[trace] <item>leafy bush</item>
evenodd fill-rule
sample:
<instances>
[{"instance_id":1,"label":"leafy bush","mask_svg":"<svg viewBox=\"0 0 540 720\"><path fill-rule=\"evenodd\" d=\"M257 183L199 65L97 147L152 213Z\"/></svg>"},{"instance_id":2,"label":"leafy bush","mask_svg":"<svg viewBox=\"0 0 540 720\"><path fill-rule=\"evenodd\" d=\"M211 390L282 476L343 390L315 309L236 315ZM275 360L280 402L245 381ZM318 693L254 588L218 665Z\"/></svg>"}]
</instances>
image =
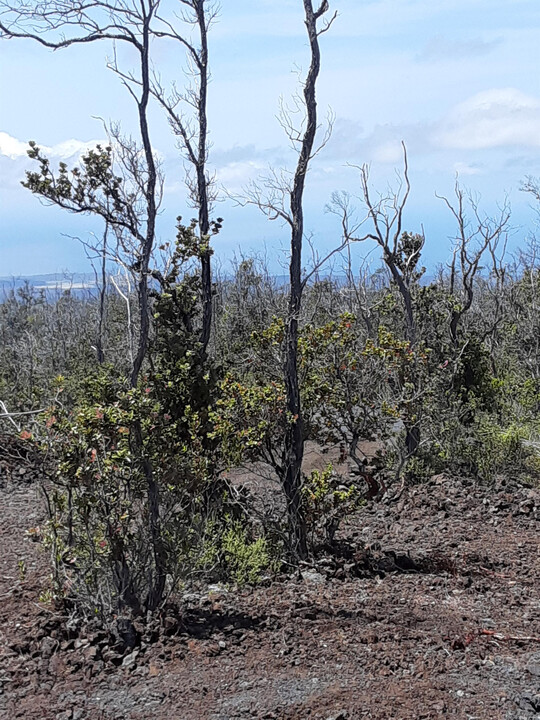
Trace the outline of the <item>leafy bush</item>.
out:
<instances>
[{"instance_id":1,"label":"leafy bush","mask_svg":"<svg viewBox=\"0 0 540 720\"><path fill-rule=\"evenodd\" d=\"M248 584L255 584L261 580L263 574L276 569L278 563L272 556L268 542L264 537L253 537L244 523L233 521L223 534L221 540L221 549L226 570L226 575L231 577L238 585Z\"/></svg>"},{"instance_id":2,"label":"leafy bush","mask_svg":"<svg viewBox=\"0 0 540 720\"><path fill-rule=\"evenodd\" d=\"M512 424L503 428L489 417L484 415L478 419L472 433L472 440L469 444L465 456L482 480L491 481L502 474L516 478L540 470L540 465L532 450L531 446L527 446L528 434L524 427Z\"/></svg>"},{"instance_id":3,"label":"leafy bush","mask_svg":"<svg viewBox=\"0 0 540 720\"><path fill-rule=\"evenodd\" d=\"M327 543L332 544L340 524L343 519L357 510L364 504L363 496L355 484L343 485L343 479L336 474L332 465L328 464L323 471L314 470L309 476L305 478L302 490L306 521L313 545L317 536L322 532Z\"/></svg>"}]
</instances>

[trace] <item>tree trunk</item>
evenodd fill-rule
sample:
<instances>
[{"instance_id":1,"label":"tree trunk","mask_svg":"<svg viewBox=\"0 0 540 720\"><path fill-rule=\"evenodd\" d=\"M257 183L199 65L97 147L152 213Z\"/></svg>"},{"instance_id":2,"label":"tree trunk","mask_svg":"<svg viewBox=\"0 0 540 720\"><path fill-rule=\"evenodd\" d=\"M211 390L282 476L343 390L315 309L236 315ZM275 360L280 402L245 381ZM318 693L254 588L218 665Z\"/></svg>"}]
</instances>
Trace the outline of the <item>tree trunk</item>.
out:
<instances>
[{"instance_id":1,"label":"tree trunk","mask_svg":"<svg viewBox=\"0 0 540 720\"><path fill-rule=\"evenodd\" d=\"M140 373L148 348L150 325L148 284L149 266L155 237L156 207L156 189L157 173L149 133L147 111L150 92L149 52L151 15L146 15L143 31L143 45L141 55L141 76L142 84L141 97L138 104L140 129L148 174L147 185L145 191L147 210L147 221L145 241L141 249L141 264L138 288L138 293L140 316L140 327L138 348L133 367L131 379L132 387L136 387ZM136 420L134 424L134 445L140 461L147 485L148 519L149 531L154 562L155 576L151 579L146 605L147 609L153 611L158 607L162 599L165 587L166 569L166 559L161 531L159 487L155 479L151 462L144 454L142 429L140 421Z\"/></svg>"},{"instance_id":2,"label":"tree trunk","mask_svg":"<svg viewBox=\"0 0 540 720\"><path fill-rule=\"evenodd\" d=\"M316 13L313 8L312 0L304 0L305 20L309 38L311 54L311 62L304 88L304 96L307 118L306 128L303 136L290 200L292 222L290 268L290 290L285 337L285 366L286 406L289 418L285 437L283 457L283 485L287 503L291 549L298 558L305 558L307 554L306 526L302 503L302 463L304 451L304 432L298 372L298 325L303 287L301 275L302 269L302 248L304 228L303 199L306 177L313 150L317 127L316 83L320 70L320 53L317 20L329 9L327 0L322 2Z\"/></svg>"},{"instance_id":3,"label":"tree trunk","mask_svg":"<svg viewBox=\"0 0 540 720\"><path fill-rule=\"evenodd\" d=\"M197 177L197 184L199 199L199 229L202 236L208 236L210 231L209 212L208 181L206 174L207 144L208 125L207 116L208 72L208 45L206 19L204 5L204 0L199 0L196 6L197 20L199 26L201 40L200 63L200 89L198 103L199 125ZM201 258L202 301L203 311L201 338L202 351L205 355L210 338L212 319L212 287L211 264L211 251L209 246Z\"/></svg>"}]
</instances>

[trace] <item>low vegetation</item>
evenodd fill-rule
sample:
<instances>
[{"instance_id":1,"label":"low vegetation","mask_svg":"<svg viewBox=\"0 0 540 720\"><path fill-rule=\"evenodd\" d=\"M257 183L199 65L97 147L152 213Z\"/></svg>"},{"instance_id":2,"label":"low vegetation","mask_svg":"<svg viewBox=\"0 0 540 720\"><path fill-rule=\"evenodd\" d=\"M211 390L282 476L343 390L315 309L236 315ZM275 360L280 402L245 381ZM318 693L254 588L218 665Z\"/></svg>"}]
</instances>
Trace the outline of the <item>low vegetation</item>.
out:
<instances>
[{"instance_id":1,"label":"low vegetation","mask_svg":"<svg viewBox=\"0 0 540 720\"><path fill-rule=\"evenodd\" d=\"M43 539L52 554L53 581L49 597L75 604L82 613L106 619L120 608L140 615L182 588L202 582L255 583L296 563L299 558L290 534L286 497L270 502L253 478L260 463L272 468L279 489L287 425L297 422L287 411L283 375L283 307L288 289L276 285L255 260L243 260L232 277L216 283L214 295L214 330L208 354L202 353L197 330L200 306L196 275L181 275L181 262L152 289L153 330L145 367L135 388L130 385L128 313L114 286L106 286L103 361L96 365L94 340L100 300L90 293L64 291L57 299L28 287L9 294L0 306L2 345L0 379L3 401L10 414L2 423L48 456L50 469L42 484L49 516ZM381 272L349 282L330 276L307 285L299 332L299 372L304 418L304 437L326 447L339 446L351 472L329 466L302 476L300 504L310 559L336 542L342 521L360 511L367 498L397 491L403 482L419 483L442 471L469 475L489 484L502 475L536 485L540 471L538 411L540 380L533 368L538 362L533 343L539 272L524 255L514 269L507 266L502 286L494 271L475 274L471 306L462 315L454 340L450 329L455 312L464 307L461 289L443 272L431 282L419 278L410 286L416 329L415 342L407 341L403 302L398 287ZM252 469L252 481L240 484L227 472L245 466ZM148 498L148 474L156 485L159 506L153 517ZM378 457L364 458L365 440L377 443Z\"/></svg>"},{"instance_id":2,"label":"low vegetation","mask_svg":"<svg viewBox=\"0 0 540 720\"><path fill-rule=\"evenodd\" d=\"M41 536L51 555L52 581L46 597L107 624L115 615L149 618L180 591L203 582L257 583L277 572L294 570L339 545L340 527L367 502L443 472L459 473L491 484L501 473L527 484L537 484L540 470L540 427L539 268L536 242L512 260L504 253L511 214L506 204L491 218L457 185L454 199L443 199L456 225L454 256L449 266L425 272L422 249L431 239L402 226L409 190L407 151L397 190L374 199L367 166L359 168L359 193L366 220L356 228L350 197L335 192L330 208L341 221L342 235L324 259L305 266L304 196L310 163L329 138L320 138L316 88L321 68L321 39L335 21L327 1L302 0L309 47L309 68L293 112L280 118L296 155L296 166L280 174L271 171L236 200L238 205L255 205L270 219L281 219L290 233L289 280L279 285L257 258L243 258L229 276L217 277L212 265L212 245L224 222L213 213L217 191L207 170L209 31L218 8L205 0L181 0L184 15L161 16L160 0L134 1L129 12L114 0L84 6L60 0L22 4L0 0L0 36L35 40L54 50L95 41L127 44L140 63L136 71L109 64L132 95L138 134L126 137L115 124L106 128L109 142L85 153L71 169L63 162L56 169L34 141L27 152L34 164L23 185L46 203L102 221L104 237L89 249L97 272L95 292L65 291L55 297L27 286L7 294L0 305L0 422L47 458L42 479L48 519ZM163 243L155 230L165 182L151 143L152 104L164 110L188 170L186 193L178 202L196 208L194 220L181 220ZM163 38L188 55L191 83L185 93L161 87L153 52ZM340 448L341 462L308 472L303 467L305 442ZM379 250L381 267L352 268L350 246L369 242ZM256 481L261 468L270 469L274 487ZM237 480L240 467L249 468L247 482ZM523 188L539 198L534 179ZM366 441L378 451L367 456Z\"/></svg>"}]
</instances>

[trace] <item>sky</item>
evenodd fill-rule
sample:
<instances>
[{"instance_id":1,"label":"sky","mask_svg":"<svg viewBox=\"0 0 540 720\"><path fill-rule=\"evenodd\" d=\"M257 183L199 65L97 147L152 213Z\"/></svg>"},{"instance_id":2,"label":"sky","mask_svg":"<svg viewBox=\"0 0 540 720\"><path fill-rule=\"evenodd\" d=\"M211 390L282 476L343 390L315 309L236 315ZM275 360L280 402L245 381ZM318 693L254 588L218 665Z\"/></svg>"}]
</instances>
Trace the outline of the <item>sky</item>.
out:
<instances>
[{"instance_id":1,"label":"sky","mask_svg":"<svg viewBox=\"0 0 540 720\"><path fill-rule=\"evenodd\" d=\"M437 195L452 197L456 179L479 200L481 211L491 216L507 197L513 210L509 247L513 250L524 245L537 220L531 197L519 190L526 176L540 177L540 2L529 0L329 0L338 17L330 30L321 37L322 66L317 95L322 123L330 111L334 118L332 138L311 166L306 189L306 231L321 254L340 243L340 220L326 209L334 190L351 192L360 219L364 216L359 195L358 165L369 164L372 191L384 193L394 185L402 163L401 141L406 143L412 188L404 222L410 231L426 233L425 264L431 267L448 259L456 229L451 214ZM27 141L35 140L53 160L75 164L81 152L104 139L103 121L119 121L126 133L137 130L133 101L106 64L112 50L104 42L52 52L27 40L0 40L0 276L89 270L88 260L73 235L86 240L102 229L97 221L43 205L19 184L31 163L26 156ZM309 63L301 0L222 0L222 9L209 37L212 73L209 104L209 124L212 146L209 163L223 192L240 193L247 183L273 168L294 168L295 158L277 118L281 97L286 104L299 86ZM254 208L242 208L224 199L213 213L224 218L223 230L215 242L216 256L224 266L232 258L256 254L266 257L273 272L281 272L287 257L288 230L278 222L270 222ZM183 164L162 114L154 107L151 114L152 142L165 170L165 194L159 228L160 240L173 238L175 216L192 217L184 182ZM154 48L155 62L165 80L185 81L183 56L176 46L165 40ZM360 243L353 248L357 267L372 248ZM132 58L121 49L118 58L123 67L129 68Z\"/></svg>"}]
</instances>

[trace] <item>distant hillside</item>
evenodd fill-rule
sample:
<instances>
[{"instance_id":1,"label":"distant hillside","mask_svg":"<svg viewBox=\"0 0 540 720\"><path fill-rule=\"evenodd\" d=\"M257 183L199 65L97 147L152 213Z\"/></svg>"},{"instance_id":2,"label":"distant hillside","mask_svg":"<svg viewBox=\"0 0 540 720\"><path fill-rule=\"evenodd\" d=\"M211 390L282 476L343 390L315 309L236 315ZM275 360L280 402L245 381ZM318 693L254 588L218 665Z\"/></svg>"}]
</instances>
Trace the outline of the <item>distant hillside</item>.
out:
<instances>
[{"instance_id":1,"label":"distant hillside","mask_svg":"<svg viewBox=\"0 0 540 720\"><path fill-rule=\"evenodd\" d=\"M85 290L91 290L96 288L96 280L93 273L66 273L49 274L6 277L0 277L0 298L7 292L21 288L27 284L36 289L42 289L51 294L57 294L67 290L78 292ZM275 275L271 278L279 288L287 285L289 281L288 275ZM345 284L346 280L345 276L334 276L334 280L338 285ZM232 280L232 276L224 275L221 279L226 281ZM323 274L318 279L326 279Z\"/></svg>"},{"instance_id":2,"label":"distant hillside","mask_svg":"<svg viewBox=\"0 0 540 720\"><path fill-rule=\"evenodd\" d=\"M4 295L12 290L17 290L27 285L36 289L42 289L49 293L60 293L66 290L70 290L77 292L88 289L94 289L96 285L94 274L89 273L54 273L48 274L25 276L0 277L0 296Z\"/></svg>"},{"instance_id":3,"label":"distant hillside","mask_svg":"<svg viewBox=\"0 0 540 720\"><path fill-rule=\"evenodd\" d=\"M80 295L85 291L96 290L96 280L93 273L70 273L66 272L24 276L0 277L0 299L12 290L16 291L27 284L36 289L44 289L49 296L58 295L67 290ZM338 287L344 287L347 283L347 277L343 274L335 274L331 276L321 273L311 278L310 284L314 282L316 278L321 281L331 278ZM277 287L285 287L289 281L288 275L275 275L271 277ZM421 284L426 285L434 281L434 275L425 274L421 280ZM225 274L220 278L225 281L233 280L231 276Z\"/></svg>"}]
</instances>

